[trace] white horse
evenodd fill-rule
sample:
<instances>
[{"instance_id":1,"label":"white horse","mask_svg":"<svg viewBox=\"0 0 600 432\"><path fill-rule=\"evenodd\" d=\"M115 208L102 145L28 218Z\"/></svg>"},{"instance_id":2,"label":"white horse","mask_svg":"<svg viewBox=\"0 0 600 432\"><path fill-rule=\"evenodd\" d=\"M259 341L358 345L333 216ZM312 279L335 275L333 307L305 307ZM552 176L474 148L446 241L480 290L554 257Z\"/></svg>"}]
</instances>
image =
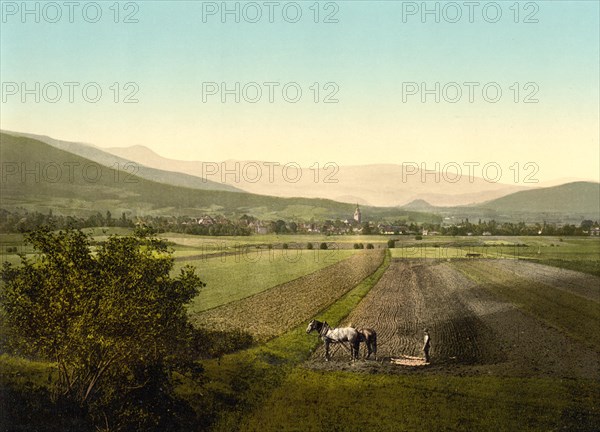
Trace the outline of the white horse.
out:
<instances>
[{"instance_id":1,"label":"white horse","mask_svg":"<svg viewBox=\"0 0 600 432\"><path fill-rule=\"evenodd\" d=\"M329 349L329 345L333 343L336 344L338 343L344 345L347 341L350 347L351 359L353 361L358 358L360 341L359 334L356 329L352 327L336 328L331 329L327 322L322 322L312 319L308 325L306 332L309 333L315 330L318 332L325 345L325 358L328 362L330 358Z\"/></svg>"}]
</instances>

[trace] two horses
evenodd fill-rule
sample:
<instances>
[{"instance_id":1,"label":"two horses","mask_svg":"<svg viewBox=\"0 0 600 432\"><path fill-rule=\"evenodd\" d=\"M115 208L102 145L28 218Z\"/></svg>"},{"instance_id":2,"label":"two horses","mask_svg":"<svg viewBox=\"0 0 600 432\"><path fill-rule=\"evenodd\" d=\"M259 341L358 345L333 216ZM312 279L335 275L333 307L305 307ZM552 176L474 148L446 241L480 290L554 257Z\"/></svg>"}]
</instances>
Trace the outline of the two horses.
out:
<instances>
[{"instance_id":1,"label":"two horses","mask_svg":"<svg viewBox=\"0 0 600 432\"><path fill-rule=\"evenodd\" d=\"M377 346L377 339L376 332L372 329L357 329L352 327L332 328L326 322L321 322L314 319L310 321L306 330L307 334L312 332L313 330L318 332L325 345L325 358L328 362L330 358L329 348L330 344L340 344L344 347L347 342L350 348L351 361L357 360L359 356L360 343L363 342L367 345L368 359L373 352L376 360Z\"/></svg>"}]
</instances>

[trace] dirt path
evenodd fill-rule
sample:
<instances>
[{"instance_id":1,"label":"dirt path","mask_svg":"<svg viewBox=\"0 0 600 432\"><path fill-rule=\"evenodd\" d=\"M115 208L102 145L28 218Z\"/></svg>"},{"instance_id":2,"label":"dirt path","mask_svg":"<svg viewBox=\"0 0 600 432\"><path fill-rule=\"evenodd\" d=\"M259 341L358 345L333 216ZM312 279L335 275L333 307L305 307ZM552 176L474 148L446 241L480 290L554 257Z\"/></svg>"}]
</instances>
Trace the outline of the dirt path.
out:
<instances>
[{"instance_id":1,"label":"dirt path","mask_svg":"<svg viewBox=\"0 0 600 432\"><path fill-rule=\"evenodd\" d=\"M348 362L346 353L340 350L329 364L323 362L322 347L318 349L308 363L311 368L377 371L396 373L423 373L437 370L441 372L472 375L489 374L504 376L548 376L596 378L600 377L598 353L518 309L514 304L500 300L484 287L467 278L448 262L429 260L394 260L379 282L350 315L346 322L356 326L372 327L377 330L380 362L360 361L353 364ZM390 364L389 359L402 356L421 356L423 327L429 327L432 342L431 352L432 364L426 367L409 368Z\"/></svg>"}]
</instances>

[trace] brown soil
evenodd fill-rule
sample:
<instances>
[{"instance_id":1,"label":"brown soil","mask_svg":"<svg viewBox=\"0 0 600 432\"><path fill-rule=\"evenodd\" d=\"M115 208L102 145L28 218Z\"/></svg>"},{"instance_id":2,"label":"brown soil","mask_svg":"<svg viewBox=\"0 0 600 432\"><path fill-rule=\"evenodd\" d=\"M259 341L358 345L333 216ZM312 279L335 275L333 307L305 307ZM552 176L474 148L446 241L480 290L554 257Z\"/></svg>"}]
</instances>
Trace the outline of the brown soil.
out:
<instances>
[{"instance_id":1,"label":"brown soil","mask_svg":"<svg viewBox=\"0 0 600 432\"><path fill-rule=\"evenodd\" d=\"M257 340L262 341L281 334L302 322L307 322L323 309L360 283L365 278L373 273L382 263L384 256L384 250L368 250L323 269L255 295L196 315L192 319L195 324L218 330L240 330L248 332Z\"/></svg>"},{"instance_id":2,"label":"brown soil","mask_svg":"<svg viewBox=\"0 0 600 432\"><path fill-rule=\"evenodd\" d=\"M521 260L490 260L491 263L513 273L518 276L534 280L541 283L572 293L596 302L600 302L600 278L596 276L576 271L543 265Z\"/></svg>"},{"instance_id":3,"label":"brown soil","mask_svg":"<svg viewBox=\"0 0 600 432\"><path fill-rule=\"evenodd\" d=\"M518 309L514 304L500 300L489 291L467 278L448 262L431 260L394 260L379 282L348 317L345 324L374 328L378 334L378 361L361 360L353 363L349 362L347 352L338 349L331 362L324 363L322 346L317 350L306 365L311 368L331 370L353 370L367 372L410 373L439 372L471 375L488 374L503 376L540 376L600 378L598 352ZM420 367L392 363L391 358L422 357L423 330L429 328L431 339L431 364ZM550 266L534 270L533 275L541 272L553 281L565 274L558 268L553 275ZM527 273L527 268L520 269L511 262L509 269ZM593 290L585 284L578 291ZM504 260L494 264L502 267ZM580 284L582 279L575 278L576 283Z\"/></svg>"}]
</instances>

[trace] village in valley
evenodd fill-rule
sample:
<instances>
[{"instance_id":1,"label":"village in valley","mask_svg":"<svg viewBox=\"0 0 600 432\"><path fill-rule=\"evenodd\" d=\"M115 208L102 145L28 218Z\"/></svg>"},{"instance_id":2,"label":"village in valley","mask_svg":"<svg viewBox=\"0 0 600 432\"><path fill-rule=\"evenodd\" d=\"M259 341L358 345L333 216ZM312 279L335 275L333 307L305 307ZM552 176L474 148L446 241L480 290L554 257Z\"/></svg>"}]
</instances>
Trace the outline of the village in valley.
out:
<instances>
[{"instance_id":1,"label":"village in valley","mask_svg":"<svg viewBox=\"0 0 600 432\"><path fill-rule=\"evenodd\" d=\"M346 219L307 220L267 220L244 214L240 217L227 217L221 214L204 214L200 216L155 216L151 215L135 216L128 212L122 212L119 217L113 217L110 211L103 213L97 212L87 217L56 215L51 211L44 213L18 208L12 211L0 208L0 228L6 232L24 232L42 225L48 225L60 228L121 227L125 228L150 227L157 232L174 232L194 235L213 236L235 235L240 236L278 234L323 235L385 235L434 236L438 235L465 236L525 235L530 236L546 235L587 236L600 236L600 223L587 219L578 224L561 223L541 221L529 223L522 222L502 222L478 219L476 223L470 222L468 218L438 217L438 222L425 222L413 220L411 215L394 222L371 220L364 216L360 206L356 203L355 212Z\"/></svg>"}]
</instances>

